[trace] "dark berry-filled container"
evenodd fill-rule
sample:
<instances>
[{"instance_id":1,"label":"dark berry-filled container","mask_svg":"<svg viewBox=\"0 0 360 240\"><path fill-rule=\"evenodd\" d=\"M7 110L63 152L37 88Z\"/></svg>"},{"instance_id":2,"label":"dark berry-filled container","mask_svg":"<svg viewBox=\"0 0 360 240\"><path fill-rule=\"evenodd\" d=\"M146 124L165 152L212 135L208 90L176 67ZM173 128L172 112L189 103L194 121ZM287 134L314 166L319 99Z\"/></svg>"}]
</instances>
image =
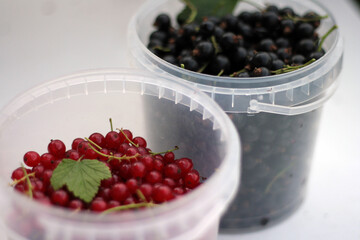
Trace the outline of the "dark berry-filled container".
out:
<instances>
[{"instance_id":1,"label":"dark berry-filled container","mask_svg":"<svg viewBox=\"0 0 360 240\"><path fill-rule=\"evenodd\" d=\"M175 25L177 15L183 7L182 1L166 0L146 2L133 18L128 29L128 35L131 63L136 66L165 75L169 74L197 87L217 102L233 121L242 139L243 160L242 169L242 184L235 199L227 212L223 217L221 223L221 231L234 231L254 229L272 225L288 216L298 208L306 195L306 188L311 166L311 162L323 106L336 90L342 63L343 47L339 29L329 34L322 46L326 53L319 59L307 66L292 72L262 77L250 78L219 77L195 72L173 65L156 56L147 47L149 36L154 30L153 24L156 17L161 13L168 13ZM300 15L312 10L321 16L328 15L321 23L317 31L320 36L325 35L336 23L330 12L323 6L313 1L282 0L278 1L252 1L260 5L273 4L281 8L290 7ZM240 3L235 10L235 15L244 10L254 10L253 6Z\"/></svg>"},{"instance_id":2,"label":"dark berry-filled container","mask_svg":"<svg viewBox=\"0 0 360 240\"><path fill-rule=\"evenodd\" d=\"M168 76L158 76L150 73L132 69L106 69L89 71L73 74L44 83L33 88L18 96L0 111L0 189L0 223L6 238L14 240L28 239L33 240L109 240L194 239L217 240L220 218L234 197L239 184L240 146L239 137L234 125L218 105L198 89ZM61 139L68 148L76 137L84 137L94 132L104 133L110 131L109 118L111 116L114 127L130 129L134 135L141 136L148 140L148 147L154 151L159 152L178 146L179 148L175 153L177 157L188 157L193 159L194 167L206 180L195 189L179 198L152 208L133 210L104 215L88 211L72 211L67 208L44 204L16 191L10 185L12 171L20 166L26 151L47 152L47 145L51 139ZM166 124L149 127L149 119L158 118L172 126L171 116L182 116L188 120L183 122L181 135L168 139L170 128ZM169 115L159 116L159 110L164 105L169 111ZM143 102L152 101L152 108L144 109Z\"/></svg>"}]
</instances>

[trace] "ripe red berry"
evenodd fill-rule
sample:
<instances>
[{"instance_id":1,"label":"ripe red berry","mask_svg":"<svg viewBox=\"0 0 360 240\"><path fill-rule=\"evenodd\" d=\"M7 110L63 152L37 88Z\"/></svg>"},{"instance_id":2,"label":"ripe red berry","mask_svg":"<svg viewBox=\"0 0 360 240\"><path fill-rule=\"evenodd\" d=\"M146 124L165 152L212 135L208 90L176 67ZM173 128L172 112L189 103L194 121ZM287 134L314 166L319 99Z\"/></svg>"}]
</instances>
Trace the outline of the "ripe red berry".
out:
<instances>
[{"instance_id":1,"label":"ripe red berry","mask_svg":"<svg viewBox=\"0 0 360 240\"><path fill-rule=\"evenodd\" d=\"M181 169L175 164L171 163L171 164L166 165L164 169L164 172L165 176L171 178L175 180L179 179L181 176Z\"/></svg>"},{"instance_id":2,"label":"ripe red berry","mask_svg":"<svg viewBox=\"0 0 360 240\"><path fill-rule=\"evenodd\" d=\"M186 192L185 191L182 187L176 187L173 189L173 193L176 195L182 195Z\"/></svg>"},{"instance_id":3,"label":"ripe red berry","mask_svg":"<svg viewBox=\"0 0 360 240\"><path fill-rule=\"evenodd\" d=\"M184 183L186 187L192 189L199 185L200 177L197 171L196 170L192 170L184 176Z\"/></svg>"},{"instance_id":4,"label":"ripe red berry","mask_svg":"<svg viewBox=\"0 0 360 240\"><path fill-rule=\"evenodd\" d=\"M164 154L164 159L165 163L173 163L175 159L175 154L172 152L168 152Z\"/></svg>"},{"instance_id":5,"label":"ripe red berry","mask_svg":"<svg viewBox=\"0 0 360 240\"><path fill-rule=\"evenodd\" d=\"M147 183L143 183L139 188L139 189L147 200L148 201L152 200L151 199L152 194L153 190L153 188L151 184Z\"/></svg>"},{"instance_id":6,"label":"ripe red berry","mask_svg":"<svg viewBox=\"0 0 360 240\"><path fill-rule=\"evenodd\" d=\"M51 200L54 205L65 206L67 205L69 200L69 196L67 192L63 190L60 189L53 192L51 196Z\"/></svg>"},{"instance_id":7,"label":"ripe red berry","mask_svg":"<svg viewBox=\"0 0 360 240\"><path fill-rule=\"evenodd\" d=\"M167 186L162 184L159 184L155 186L152 193L152 198L156 203L160 203L168 201L174 198L174 196L170 187Z\"/></svg>"},{"instance_id":8,"label":"ripe red berry","mask_svg":"<svg viewBox=\"0 0 360 240\"><path fill-rule=\"evenodd\" d=\"M40 163L40 159L41 159L39 154L37 152L33 151L29 151L26 153L25 154L23 158L25 164L30 167L33 167L39 164Z\"/></svg>"},{"instance_id":9,"label":"ripe red berry","mask_svg":"<svg viewBox=\"0 0 360 240\"><path fill-rule=\"evenodd\" d=\"M43 174L44 170L45 172L45 167L41 165L36 165L38 166L33 167L32 172L36 173L35 174L35 177L40 178L38 179L42 178Z\"/></svg>"},{"instance_id":10,"label":"ripe red berry","mask_svg":"<svg viewBox=\"0 0 360 240\"><path fill-rule=\"evenodd\" d=\"M73 140L72 144L72 148L73 150L77 150L78 146L80 142L84 141L84 139L82 138L77 138Z\"/></svg>"},{"instance_id":11,"label":"ripe red berry","mask_svg":"<svg viewBox=\"0 0 360 240\"><path fill-rule=\"evenodd\" d=\"M80 142L77 147L77 150L80 156L81 156L85 155L86 151L86 150L90 148L89 146L89 142L88 142L84 140Z\"/></svg>"},{"instance_id":12,"label":"ripe red berry","mask_svg":"<svg viewBox=\"0 0 360 240\"><path fill-rule=\"evenodd\" d=\"M125 154L126 150L131 146L127 143L121 143L118 149L118 153L119 152L123 154Z\"/></svg>"},{"instance_id":13,"label":"ripe red berry","mask_svg":"<svg viewBox=\"0 0 360 240\"><path fill-rule=\"evenodd\" d=\"M94 133L90 135L89 138L90 140L102 148L105 147L105 137L100 133Z\"/></svg>"},{"instance_id":14,"label":"ripe red berry","mask_svg":"<svg viewBox=\"0 0 360 240\"><path fill-rule=\"evenodd\" d=\"M119 175L124 179L128 179L132 177L131 168L131 164L129 162L123 161L120 164L119 171Z\"/></svg>"},{"instance_id":15,"label":"ripe red berry","mask_svg":"<svg viewBox=\"0 0 360 240\"><path fill-rule=\"evenodd\" d=\"M147 144L146 140L143 138L138 136L134 138L132 139L134 140L132 140L134 144L135 144L139 147L141 147L146 148Z\"/></svg>"},{"instance_id":16,"label":"ripe red berry","mask_svg":"<svg viewBox=\"0 0 360 240\"><path fill-rule=\"evenodd\" d=\"M65 158L69 158L73 160L78 160L80 158L80 154L75 150L72 149L65 152Z\"/></svg>"},{"instance_id":17,"label":"ripe red berry","mask_svg":"<svg viewBox=\"0 0 360 240\"><path fill-rule=\"evenodd\" d=\"M153 184L162 182L162 174L160 172L156 171L151 171L146 175L146 179L145 177L147 183Z\"/></svg>"},{"instance_id":18,"label":"ripe red berry","mask_svg":"<svg viewBox=\"0 0 360 240\"><path fill-rule=\"evenodd\" d=\"M134 178L131 178L126 181L126 185L130 193L135 193L139 186L139 185L138 181Z\"/></svg>"},{"instance_id":19,"label":"ripe red berry","mask_svg":"<svg viewBox=\"0 0 360 240\"><path fill-rule=\"evenodd\" d=\"M130 194L128 190L126 185L123 183L115 183L111 188L110 193L112 200L115 200L121 202L125 200Z\"/></svg>"},{"instance_id":20,"label":"ripe red berry","mask_svg":"<svg viewBox=\"0 0 360 240\"><path fill-rule=\"evenodd\" d=\"M65 144L60 140L51 140L48 146L48 152L54 156L54 157L60 159L58 158L63 158L66 150Z\"/></svg>"},{"instance_id":21,"label":"ripe red berry","mask_svg":"<svg viewBox=\"0 0 360 240\"><path fill-rule=\"evenodd\" d=\"M54 169L55 158L52 154L48 153L43 153L45 154L41 155L40 163L46 168L44 169Z\"/></svg>"},{"instance_id":22,"label":"ripe red berry","mask_svg":"<svg viewBox=\"0 0 360 240\"><path fill-rule=\"evenodd\" d=\"M13 171L12 174L11 179L14 180L18 180L24 177L25 175L22 167L19 167Z\"/></svg>"},{"instance_id":23,"label":"ripe red berry","mask_svg":"<svg viewBox=\"0 0 360 240\"><path fill-rule=\"evenodd\" d=\"M96 199L92 201L90 209L95 212L101 212L106 210L107 208L107 204L104 200Z\"/></svg>"},{"instance_id":24,"label":"ripe red berry","mask_svg":"<svg viewBox=\"0 0 360 240\"><path fill-rule=\"evenodd\" d=\"M111 131L107 133L105 137L105 146L109 149L115 149L115 150L119 148L120 142L121 144L119 133L114 131Z\"/></svg>"},{"instance_id":25,"label":"ripe red berry","mask_svg":"<svg viewBox=\"0 0 360 240\"><path fill-rule=\"evenodd\" d=\"M47 170L44 170L43 175L43 180L44 184L48 186L50 184L50 180L52 176L53 171L49 169L45 169Z\"/></svg>"},{"instance_id":26,"label":"ripe red berry","mask_svg":"<svg viewBox=\"0 0 360 240\"><path fill-rule=\"evenodd\" d=\"M159 172L163 172L164 166L164 165L163 161L159 160L160 159L155 159L153 163L154 168L152 169L159 171Z\"/></svg>"},{"instance_id":27,"label":"ripe red berry","mask_svg":"<svg viewBox=\"0 0 360 240\"><path fill-rule=\"evenodd\" d=\"M118 201L114 200L110 200L107 204L107 209L113 208L121 205L120 204Z\"/></svg>"},{"instance_id":28,"label":"ripe red berry","mask_svg":"<svg viewBox=\"0 0 360 240\"><path fill-rule=\"evenodd\" d=\"M69 208L72 209L76 210L80 210L84 208L84 205L82 201L77 199L73 199L75 200L71 200L68 205Z\"/></svg>"},{"instance_id":29,"label":"ripe red berry","mask_svg":"<svg viewBox=\"0 0 360 240\"><path fill-rule=\"evenodd\" d=\"M110 151L106 148L102 148L100 151L100 153L104 154L102 155L100 154L98 155L98 159L102 161L107 161L109 158L107 156L103 156L106 155L110 155Z\"/></svg>"},{"instance_id":30,"label":"ripe red berry","mask_svg":"<svg viewBox=\"0 0 360 240\"><path fill-rule=\"evenodd\" d=\"M119 134L121 140L119 141L122 143L129 143L129 139L130 140L132 141L133 137L133 135L131 131L126 129L123 129ZM126 134L126 138L125 136Z\"/></svg>"},{"instance_id":31,"label":"ripe red berry","mask_svg":"<svg viewBox=\"0 0 360 240\"><path fill-rule=\"evenodd\" d=\"M154 168L154 158L150 155L144 155L146 156L142 156L140 159L140 160L145 166L147 170L148 171L152 171Z\"/></svg>"},{"instance_id":32,"label":"ripe red berry","mask_svg":"<svg viewBox=\"0 0 360 240\"><path fill-rule=\"evenodd\" d=\"M146 173L146 169L145 165L141 162L134 162L131 166L131 173L134 178L142 178L144 177Z\"/></svg>"},{"instance_id":33,"label":"ripe red berry","mask_svg":"<svg viewBox=\"0 0 360 240\"><path fill-rule=\"evenodd\" d=\"M180 168L183 176L191 170L192 170L193 166L193 163L191 159L187 158L183 158L179 159L175 161L176 165Z\"/></svg>"},{"instance_id":34,"label":"ripe red berry","mask_svg":"<svg viewBox=\"0 0 360 240\"><path fill-rule=\"evenodd\" d=\"M171 178L164 178L162 182L164 184L170 187L171 188L175 188L176 186L176 182Z\"/></svg>"}]
</instances>

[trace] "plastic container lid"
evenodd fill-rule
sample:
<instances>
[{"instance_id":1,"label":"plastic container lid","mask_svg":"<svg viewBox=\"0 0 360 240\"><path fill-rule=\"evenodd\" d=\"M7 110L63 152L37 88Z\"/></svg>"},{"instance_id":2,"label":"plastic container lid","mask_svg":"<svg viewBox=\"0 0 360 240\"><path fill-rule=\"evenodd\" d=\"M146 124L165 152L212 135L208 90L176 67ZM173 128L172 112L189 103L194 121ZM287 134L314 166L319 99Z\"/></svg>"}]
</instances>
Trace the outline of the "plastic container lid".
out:
<instances>
[{"instance_id":1,"label":"plastic container lid","mask_svg":"<svg viewBox=\"0 0 360 240\"><path fill-rule=\"evenodd\" d=\"M240 144L237 132L232 122L217 104L200 91L189 85L168 76L158 76L137 70L120 69L116 70L98 70L71 75L42 84L20 95L0 111L0 162L3 166L0 170L0 201L2 208L0 214L2 222L11 239L24 239L30 227L40 239L166 239L189 239L193 238L216 239L219 220L238 188L240 163ZM192 114L200 117L200 126L210 132L214 132L211 139L207 138L210 143L216 144L214 148L220 154L212 159L218 166L204 183L195 190L174 201L154 208L100 217L96 214L83 212L76 214L60 208L45 206L14 191L9 186L11 172L20 165L23 154L31 147L35 150L43 147L46 153L47 141L56 136L67 144L75 137L101 130L110 131L107 122L108 114L132 130L138 129L139 123L145 123L145 129L152 111L156 120L157 102L166 102L171 108L180 109L185 116ZM153 98L155 103L146 116L141 117L143 102ZM156 129L147 129L145 137L153 135ZM191 129L182 129L183 134L193 133ZM196 142L191 146L197 146ZM165 115L165 120L169 117Z\"/></svg>"},{"instance_id":2,"label":"plastic container lid","mask_svg":"<svg viewBox=\"0 0 360 240\"><path fill-rule=\"evenodd\" d=\"M338 29L328 36L323 46L326 52L323 57L306 67L289 73L255 78L237 78L212 76L186 70L171 64L161 59L149 51L146 46L150 34L154 29L151 24L159 13L167 13L175 19L176 14L182 9L183 5L180 1L166 0L153 1L149 0L143 5L132 19L128 28L128 42L132 59L132 64L143 67L153 72L172 75L182 79L194 85L210 96L227 112L239 113L244 112L248 113L265 112L287 115L301 114L318 108L332 95L336 88L336 81L342 66L343 42ZM328 14L328 18L322 20L321 25L317 31L321 37L336 23L333 17L325 7L316 2L308 0L290 0L264 1L253 1L264 5L273 3L280 7L291 6L300 14L312 10L322 16ZM236 12L249 6L245 3L237 6Z\"/></svg>"}]
</instances>

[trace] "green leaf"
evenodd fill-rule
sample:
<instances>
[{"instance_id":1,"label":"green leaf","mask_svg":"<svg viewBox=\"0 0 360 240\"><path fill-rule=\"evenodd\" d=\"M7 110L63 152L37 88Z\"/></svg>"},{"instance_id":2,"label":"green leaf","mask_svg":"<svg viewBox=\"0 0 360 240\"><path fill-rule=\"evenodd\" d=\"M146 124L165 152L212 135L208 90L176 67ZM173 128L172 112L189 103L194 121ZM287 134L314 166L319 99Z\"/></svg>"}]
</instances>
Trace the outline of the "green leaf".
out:
<instances>
[{"instance_id":1,"label":"green leaf","mask_svg":"<svg viewBox=\"0 0 360 240\"><path fill-rule=\"evenodd\" d=\"M194 20L198 22L202 21L203 17L212 16L216 16L220 17L232 13L238 1L239 0L183 0L186 6L185 7L178 15L177 17L179 22L182 23L189 23L188 19L191 18L191 15L194 11L194 9L190 9L192 5L197 11L196 16Z\"/></svg>"},{"instance_id":2,"label":"green leaf","mask_svg":"<svg viewBox=\"0 0 360 240\"><path fill-rule=\"evenodd\" d=\"M106 165L106 164L97 160L93 160L85 159L80 161L76 161L71 159L63 159L53 172L51 179L51 184L54 189L57 190L66 185L69 191L70 191L77 197L88 203L92 201L98 190L100 186L101 180L106 179L111 177L110 169Z\"/></svg>"}]
</instances>

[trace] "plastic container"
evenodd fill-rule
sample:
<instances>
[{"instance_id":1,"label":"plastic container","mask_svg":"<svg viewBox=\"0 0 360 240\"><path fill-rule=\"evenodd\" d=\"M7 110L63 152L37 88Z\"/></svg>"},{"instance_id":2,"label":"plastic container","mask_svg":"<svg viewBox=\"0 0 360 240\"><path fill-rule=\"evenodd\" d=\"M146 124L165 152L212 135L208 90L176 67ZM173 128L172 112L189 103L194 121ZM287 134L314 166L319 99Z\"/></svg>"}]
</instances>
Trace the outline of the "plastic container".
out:
<instances>
[{"instance_id":1,"label":"plastic container","mask_svg":"<svg viewBox=\"0 0 360 240\"><path fill-rule=\"evenodd\" d=\"M157 76L139 71L121 69L89 72L72 75L48 82L32 89L17 97L1 111L0 120L0 178L1 222L10 239L90 240L137 239L217 239L220 216L234 197L239 181L239 170L240 144L238 135L233 124L219 106L204 94L195 88L168 77ZM75 137L84 137L96 131L106 133L110 128L108 121L109 116L113 119L113 126L131 129L133 133L148 139L149 146L154 151L170 149L176 145L180 148L176 153L177 157L188 156L194 160L194 166L207 180L195 190L181 198L154 208L137 211L130 211L113 215L100 216L96 214L82 212L76 213L56 207L47 207L14 191L9 185L12 170L19 167L25 152L31 150L46 152L47 143L53 138L62 139L68 146ZM166 105L170 116L183 116L181 135L170 139L164 138L173 128L175 134L179 132L176 123L168 121L168 116L159 116L158 107ZM149 119L156 119L163 124L149 127ZM145 111L143 102L152 101L152 108ZM212 151L208 150L210 144Z\"/></svg>"},{"instance_id":2,"label":"plastic container","mask_svg":"<svg viewBox=\"0 0 360 240\"><path fill-rule=\"evenodd\" d=\"M218 103L234 122L240 134L242 141L243 157L241 187L230 208L221 220L221 230L233 231L248 230L270 225L279 221L294 212L305 197L306 182L309 176L312 155L316 138L322 107L336 89L338 82L337 78L341 69L343 49L343 45L339 29L329 35L322 47L327 51L323 57L306 67L289 73L257 78L242 78L218 77L189 71L166 62L153 54L146 47L150 33L154 30L152 24L159 13L168 13L176 23L175 17L185 5L180 1L164 0L146 2L138 11L131 21L128 30L128 40L130 55L130 60L133 65L161 74L175 76L205 92ZM322 16L328 15L317 30L320 36L324 35L335 23L333 16L325 7L314 1L283 0L275 1L260 0L253 2L264 5L273 4L279 7L292 7L299 15L311 10ZM247 9L256 10L252 6L240 2L235 9L235 14Z\"/></svg>"}]
</instances>

